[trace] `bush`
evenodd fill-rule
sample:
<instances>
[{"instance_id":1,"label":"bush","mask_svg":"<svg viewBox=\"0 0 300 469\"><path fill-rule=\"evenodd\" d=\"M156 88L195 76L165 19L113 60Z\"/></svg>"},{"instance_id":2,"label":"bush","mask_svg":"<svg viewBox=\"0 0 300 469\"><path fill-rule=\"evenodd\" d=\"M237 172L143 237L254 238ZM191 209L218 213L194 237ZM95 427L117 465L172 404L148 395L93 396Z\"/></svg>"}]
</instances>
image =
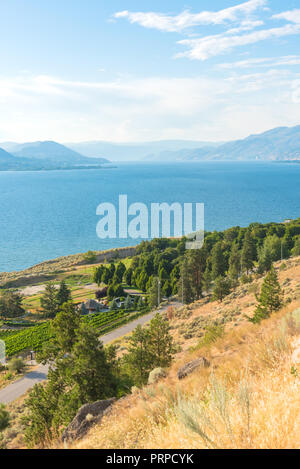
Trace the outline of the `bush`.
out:
<instances>
[{"instance_id":1,"label":"bush","mask_svg":"<svg viewBox=\"0 0 300 469\"><path fill-rule=\"evenodd\" d=\"M5 410L5 406L2 404L0 404L0 431L2 431L6 429L9 425L10 421L10 417L9 413Z\"/></svg>"},{"instance_id":2,"label":"bush","mask_svg":"<svg viewBox=\"0 0 300 469\"><path fill-rule=\"evenodd\" d=\"M149 375L148 382L149 385L152 385L159 381L161 379L166 377L166 373L164 369L160 367L158 367L151 371Z\"/></svg>"},{"instance_id":3,"label":"bush","mask_svg":"<svg viewBox=\"0 0 300 469\"><path fill-rule=\"evenodd\" d=\"M13 372L19 373L24 369L25 365L24 361L20 358L15 358L11 360L8 365L8 368L10 372L15 373Z\"/></svg>"}]
</instances>

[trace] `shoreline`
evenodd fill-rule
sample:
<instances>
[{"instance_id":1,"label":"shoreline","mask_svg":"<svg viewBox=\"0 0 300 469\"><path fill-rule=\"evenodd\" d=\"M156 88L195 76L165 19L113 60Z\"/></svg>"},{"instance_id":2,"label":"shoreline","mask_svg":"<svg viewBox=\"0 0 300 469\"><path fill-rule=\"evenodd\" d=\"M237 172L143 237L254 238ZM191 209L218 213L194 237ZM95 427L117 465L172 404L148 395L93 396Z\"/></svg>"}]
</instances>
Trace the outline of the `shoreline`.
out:
<instances>
[{"instance_id":1,"label":"shoreline","mask_svg":"<svg viewBox=\"0 0 300 469\"><path fill-rule=\"evenodd\" d=\"M138 245L134 246L114 248L102 251L95 251L96 261L92 264L84 260L84 255L87 253L70 254L72 255L63 256L45 261L20 271L0 272L0 288L10 288L23 286L27 286L33 283L37 283L50 280L53 275L59 273L57 272L65 271L73 267L86 266L100 263L105 260L109 260L115 258L123 259L135 255Z\"/></svg>"}]
</instances>

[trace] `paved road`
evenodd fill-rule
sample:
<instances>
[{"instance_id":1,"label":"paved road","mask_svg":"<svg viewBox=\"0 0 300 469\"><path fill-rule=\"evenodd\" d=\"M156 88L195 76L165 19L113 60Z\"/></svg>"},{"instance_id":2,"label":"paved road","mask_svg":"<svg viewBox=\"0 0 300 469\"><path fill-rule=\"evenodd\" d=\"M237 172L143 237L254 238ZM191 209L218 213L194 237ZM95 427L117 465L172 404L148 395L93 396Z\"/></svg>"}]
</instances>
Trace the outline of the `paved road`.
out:
<instances>
[{"instance_id":1,"label":"paved road","mask_svg":"<svg viewBox=\"0 0 300 469\"><path fill-rule=\"evenodd\" d=\"M0 403L7 404L12 402L23 395L36 384L43 381L47 378L48 366L39 365L35 370L27 374L22 378L6 387L0 391ZM163 312L170 306L179 306L179 303L170 303L169 305L157 311L152 312L133 321L101 337L101 341L106 344L123 336L131 332L139 325L143 325L150 321L154 317L157 312Z\"/></svg>"},{"instance_id":2,"label":"paved road","mask_svg":"<svg viewBox=\"0 0 300 469\"><path fill-rule=\"evenodd\" d=\"M43 381L47 378L48 366L40 365L33 371L27 374L22 378L15 382L9 385L5 388L0 391L0 403L8 404L8 403L12 402L26 393L27 390L31 388L36 384Z\"/></svg>"}]
</instances>

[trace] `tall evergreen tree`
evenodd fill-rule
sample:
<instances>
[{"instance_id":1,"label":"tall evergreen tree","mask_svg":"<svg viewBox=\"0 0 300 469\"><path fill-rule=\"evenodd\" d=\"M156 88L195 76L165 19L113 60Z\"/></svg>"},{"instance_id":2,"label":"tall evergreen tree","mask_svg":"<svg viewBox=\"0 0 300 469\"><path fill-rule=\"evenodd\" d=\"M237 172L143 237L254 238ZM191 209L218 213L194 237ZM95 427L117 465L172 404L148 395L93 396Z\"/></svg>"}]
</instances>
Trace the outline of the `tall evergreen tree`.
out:
<instances>
[{"instance_id":1,"label":"tall evergreen tree","mask_svg":"<svg viewBox=\"0 0 300 469\"><path fill-rule=\"evenodd\" d=\"M215 284L213 290L213 299L217 300L221 302L223 301L224 297L228 295L230 292L231 287L231 283L229 279L223 277L219 277L215 280Z\"/></svg>"},{"instance_id":2,"label":"tall evergreen tree","mask_svg":"<svg viewBox=\"0 0 300 469\"><path fill-rule=\"evenodd\" d=\"M167 319L163 318L160 314L156 314L154 318L151 320L149 330L149 345L148 349L150 353L151 357L151 364L152 368L159 367L166 367L170 365L173 356L175 352L175 348L172 336L171 337L169 324Z\"/></svg>"},{"instance_id":3,"label":"tall evergreen tree","mask_svg":"<svg viewBox=\"0 0 300 469\"><path fill-rule=\"evenodd\" d=\"M25 310L22 305L23 297L17 292L12 292L8 291L3 293L3 294L0 298L0 317L5 318L14 318L19 317L25 314Z\"/></svg>"},{"instance_id":4,"label":"tall evergreen tree","mask_svg":"<svg viewBox=\"0 0 300 469\"><path fill-rule=\"evenodd\" d=\"M199 299L202 297L203 279L204 274L206 267L207 254L205 249L201 249L188 251L187 257L189 266L189 274L191 277L191 283L195 299Z\"/></svg>"},{"instance_id":5,"label":"tall evergreen tree","mask_svg":"<svg viewBox=\"0 0 300 469\"><path fill-rule=\"evenodd\" d=\"M58 289L57 296L57 301L59 306L61 306L65 303L67 303L72 300L71 292L69 288L67 286L64 280L62 280L60 284L59 291Z\"/></svg>"},{"instance_id":6,"label":"tall evergreen tree","mask_svg":"<svg viewBox=\"0 0 300 469\"><path fill-rule=\"evenodd\" d=\"M149 304L151 308L156 308L159 306L160 298L160 280L156 277L154 277L152 281L152 284L148 292L149 300Z\"/></svg>"},{"instance_id":7,"label":"tall evergreen tree","mask_svg":"<svg viewBox=\"0 0 300 469\"><path fill-rule=\"evenodd\" d=\"M184 304L188 304L192 302L195 299L193 287L191 280L191 273L189 264L187 256L184 256L181 266L180 271L180 278L178 282L178 294L179 300L183 302Z\"/></svg>"},{"instance_id":8,"label":"tall evergreen tree","mask_svg":"<svg viewBox=\"0 0 300 469\"><path fill-rule=\"evenodd\" d=\"M277 274L273 266L272 266L270 271L265 278L261 290L260 295L258 298L258 304L251 322L258 323L262 320L270 316L273 312L277 311L281 308L283 299L283 293L279 283Z\"/></svg>"},{"instance_id":9,"label":"tall evergreen tree","mask_svg":"<svg viewBox=\"0 0 300 469\"><path fill-rule=\"evenodd\" d=\"M223 252L222 245L222 241L218 241L214 246L212 250L211 257L211 270L212 278L214 281L217 277L222 276L225 274L226 266L226 264Z\"/></svg>"},{"instance_id":10,"label":"tall evergreen tree","mask_svg":"<svg viewBox=\"0 0 300 469\"><path fill-rule=\"evenodd\" d=\"M52 282L48 282L46 286L45 290L40 300L40 302L43 314L46 318L54 318L59 310L59 306L57 296L57 290L55 286Z\"/></svg>"},{"instance_id":11,"label":"tall evergreen tree","mask_svg":"<svg viewBox=\"0 0 300 469\"><path fill-rule=\"evenodd\" d=\"M233 282L237 281L241 271L241 256L237 243L233 243L232 246L230 253L229 262L229 268L228 273L230 278Z\"/></svg>"},{"instance_id":12,"label":"tall evergreen tree","mask_svg":"<svg viewBox=\"0 0 300 469\"><path fill-rule=\"evenodd\" d=\"M251 235L251 234L250 230L247 230L244 238L241 256L241 260L242 270L247 272L247 276L250 270L252 270L254 266L254 262L256 254L256 249L254 241Z\"/></svg>"},{"instance_id":13,"label":"tall evergreen tree","mask_svg":"<svg viewBox=\"0 0 300 469\"><path fill-rule=\"evenodd\" d=\"M133 377L136 384L140 386L146 383L148 378L149 373L152 369L151 356L149 349L149 330L138 325L131 336L129 340L130 346L129 344L128 354L124 356L124 361L129 368L129 372Z\"/></svg>"}]
</instances>

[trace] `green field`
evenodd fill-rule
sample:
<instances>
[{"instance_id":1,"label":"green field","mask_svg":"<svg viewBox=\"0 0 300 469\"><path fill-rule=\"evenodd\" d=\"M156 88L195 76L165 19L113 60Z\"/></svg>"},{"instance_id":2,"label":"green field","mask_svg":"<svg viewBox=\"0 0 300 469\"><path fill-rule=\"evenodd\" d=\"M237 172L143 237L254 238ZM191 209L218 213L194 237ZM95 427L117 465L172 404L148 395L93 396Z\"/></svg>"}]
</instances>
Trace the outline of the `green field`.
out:
<instances>
[{"instance_id":1,"label":"green field","mask_svg":"<svg viewBox=\"0 0 300 469\"><path fill-rule=\"evenodd\" d=\"M10 331L0 332L0 339L4 341L6 345L6 353L7 357L11 357L27 350L39 351L42 347L42 345L51 339L52 335L50 321L18 331ZM119 310L115 311L101 312L90 316L86 316L81 319L91 325L99 332L99 336L104 334L132 320L141 315L145 314L148 311L132 312Z\"/></svg>"}]
</instances>

